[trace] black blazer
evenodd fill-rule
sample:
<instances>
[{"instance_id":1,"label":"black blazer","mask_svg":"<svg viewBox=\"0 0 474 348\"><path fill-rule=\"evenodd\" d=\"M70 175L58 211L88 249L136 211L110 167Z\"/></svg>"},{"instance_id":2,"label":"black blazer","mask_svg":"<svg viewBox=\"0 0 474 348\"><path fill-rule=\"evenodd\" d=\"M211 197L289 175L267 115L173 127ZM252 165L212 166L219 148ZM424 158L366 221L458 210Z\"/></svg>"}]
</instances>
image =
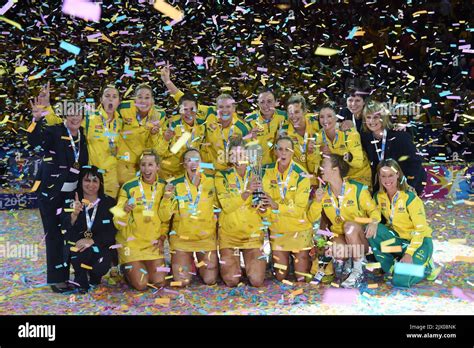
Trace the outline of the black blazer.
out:
<instances>
[{"instance_id":1,"label":"black blazer","mask_svg":"<svg viewBox=\"0 0 474 348\"><path fill-rule=\"evenodd\" d=\"M104 195L99 202L94 223L91 230L93 234L94 245L98 247L100 252L112 252L109 248L110 246L115 244L115 238L117 231L113 222L113 214L108 210L116 205L116 200L109 196ZM85 207L79 215L74 225L71 225L71 213L62 211L60 218L61 222L61 230L65 231L64 237L65 241L77 242L80 239L84 238L83 234L87 229ZM70 208L74 200L72 199L66 199L64 202L64 208ZM66 251L73 245L66 243ZM89 209L89 216L91 216L93 209Z\"/></svg>"},{"instance_id":2,"label":"black blazer","mask_svg":"<svg viewBox=\"0 0 474 348\"><path fill-rule=\"evenodd\" d=\"M420 156L416 154L416 148L410 134L404 131L398 131L388 130L386 144L384 159L391 158L397 161L407 179L408 184L414 188L420 194L423 190L423 183L426 179L426 173L422 165L422 160ZM375 146L372 142L376 140L371 131L369 132L361 131L361 140L363 148L366 152L372 169L372 181L374 185L374 192L377 192L378 188L378 181L376 178L376 169L379 162ZM377 148L381 150L382 141L380 140L377 144ZM404 161L398 161L402 156L408 156Z\"/></svg>"},{"instance_id":3,"label":"black blazer","mask_svg":"<svg viewBox=\"0 0 474 348\"><path fill-rule=\"evenodd\" d=\"M37 191L39 199L48 199L59 198L64 182L74 182L78 180L79 175L70 171L75 161L73 151L66 128L63 124L47 126L43 118L36 126L32 133L28 133L28 142L32 147L41 146L44 151L44 158L52 158L47 161L42 161L36 179L42 181ZM81 134L79 162L80 166L87 165L89 159L86 141L82 127L79 130Z\"/></svg>"}]
</instances>

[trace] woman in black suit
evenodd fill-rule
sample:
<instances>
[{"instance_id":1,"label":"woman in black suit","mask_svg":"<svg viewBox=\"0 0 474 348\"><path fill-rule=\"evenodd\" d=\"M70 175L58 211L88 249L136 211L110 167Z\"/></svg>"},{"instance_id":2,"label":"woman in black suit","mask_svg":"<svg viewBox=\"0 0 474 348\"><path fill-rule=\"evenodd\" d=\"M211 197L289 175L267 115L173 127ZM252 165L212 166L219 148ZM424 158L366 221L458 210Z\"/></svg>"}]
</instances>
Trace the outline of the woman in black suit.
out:
<instances>
[{"instance_id":1,"label":"woman in black suit","mask_svg":"<svg viewBox=\"0 0 474 348\"><path fill-rule=\"evenodd\" d=\"M73 192L76 188L81 167L88 164L88 153L85 138L81 126L84 111L77 108L68 108L64 114L64 123L51 126L47 126L44 117L47 112L39 104L38 100L31 104L33 108L34 128L28 134L28 142L32 147L41 146L44 151L44 156L36 178L41 183L37 189L38 203L45 234L47 265L47 281L54 292L63 292L71 290L67 283L69 279L69 264L64 254L64 238L60 228L59 210L63 205L65 199L74 197Z\"/></svg>"},{"instance_id":2,"label":"woman in black suit","mask_svg":"<svg viewBox=\"0 0 474 348\"><path fill-rule=\"evenodd\" d=\"M374 186L374 192L378 192L378 181L376 177L376 170L378 163L384 159L392 158L399 163L406 177L407 183L416 190L418 196L423 192L427 175L422 165L422 161L421 157L417 155L417 151L412 138L410 134L404 131L394 131L390 118L390 112L379 102L372 101L367 103L363 110L362 115L363 122L361 136L362 145L367 154L372 170L372 181Z\"/></svg>"},{"instance_id":3,"label":"woman in black suit","mask_svg":"<svg viewBox=\"0 0 474 348\"><path fill-rule=\"evenodd\" d=\"M99 285L102 277L110 268L115 251L108 248L115 243L116 228L113 223L113 215L109 210L116 205L116 200L104 194L104 183L102 175L95 166L84 166L81 171L79 178L79 186L75 194L75 199L66 199L64 209L61 215L61 228L66 231L64 237L66 241L65 249L65 255L69 257L75 273L75 283L79 288L79 292L86 293L92 285Z\"/></svg>"}]
</instances>

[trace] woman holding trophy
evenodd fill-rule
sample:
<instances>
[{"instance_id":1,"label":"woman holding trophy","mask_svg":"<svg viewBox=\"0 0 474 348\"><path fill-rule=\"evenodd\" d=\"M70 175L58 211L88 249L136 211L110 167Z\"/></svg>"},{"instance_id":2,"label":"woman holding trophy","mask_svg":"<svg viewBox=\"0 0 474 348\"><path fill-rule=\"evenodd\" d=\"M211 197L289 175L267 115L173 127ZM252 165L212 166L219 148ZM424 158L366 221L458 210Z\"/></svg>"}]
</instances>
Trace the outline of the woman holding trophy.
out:
<instances>
[{"instance_id":1,"label":"woman holding trophy","mask_svg":"<svg viewBox=\"0 0 474 348\"><path fill-rule=\"evenodd\" d=\"M215 183L218 199L222 208L219 218L219 228L218 232L220 261L220 275L227 286L233 287L238 285L241 277L240 252L242 252L245 265L245 271L251 286L259 287L263 285L266 266L266 258L263 252L264 229L260 215L256 214L256 204L259 199L258 195L261 190L261 163L263 151L260 145L245 147L244 141L240 138L234 138L229 145L229 158L232 165L230 169L217 172L215 179Z\"/></svg>"},{"instance_id":2,"label":"woman holding trophy","mask_svg":"<svg viewBox=\"0 0 474 348\"><path fill-rule=\"evenodd\" d=\"M294 268L297 282L301 282L310 277L309 270L311 265L309 252L313 244L312 236L313 232L312 227L307 218L306 213L310 191L310 181L307 174L302 167L293 161L294 145L290 137L282 137L277 140L275 151L277 162L264 167L263 182L263 188L264 194L259 205L259 212L263 218L268 220L270 235L270 241L272 249L273 266L275 275L278 280L288 282L287 278L289 273L290 255L294 257Z\"/></svg>"}]
</instances>

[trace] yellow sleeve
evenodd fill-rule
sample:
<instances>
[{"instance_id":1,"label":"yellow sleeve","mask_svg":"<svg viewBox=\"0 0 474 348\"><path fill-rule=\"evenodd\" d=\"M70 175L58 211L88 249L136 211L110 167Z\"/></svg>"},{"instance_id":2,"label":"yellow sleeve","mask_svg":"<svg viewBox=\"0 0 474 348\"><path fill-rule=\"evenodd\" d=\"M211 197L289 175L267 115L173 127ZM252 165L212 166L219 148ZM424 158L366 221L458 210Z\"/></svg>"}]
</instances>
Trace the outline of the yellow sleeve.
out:
<instances>
[{"instance_id":1,"label":"yellow sleeve","mask_svg":"<svg viewBox=\"0 0 474 348\"><path fill-rule=\"evenodd\" d=\"M412 233L412 238L410 244L407 249L406 253L412 256L417 249L421 246L425 237L431 237L431 230L427 224L425 212L424 207L422 200L418 197L417 197L408 205L407 210L414 225L415 229Z\"/></svg>"},{"instance_id":2,"label":"yellow sleeve","mask_svg":"<svg viewBox=\"0 0 474 348\"><path fill-rule=\"evenodd\" d=\"M163 196L162 200L161 200L159 209L158 214L159 217L162 222L166 222L170 221L173 215L177 205L177 201L174 197L174 193L172 196L167 197Z\"/></svg>"},{"instance_id":3,"label":"yellow sleeve","mask_svg":"<svg viewBox=\"0 0 474 348\"><path fill-rule=\"evenodd\" d=\"M163 130L160 130L160 131L156 136L152 137L152 146L161 158L162 157L168 157L173 155L169 150L170 142L168 142L164 139ZM169 140L172 141L173 139Z\"/></svg>"},{"instance_id":4,"label":"yellow sleeve","mask_svg":"<svg viewBox=\"0 0 474 348\"><path fill-rule=\"evenodd\" d=\"M184 94L184 92L182 92L179 88L178 91L176 93L171 95L174 100L178 105L179 101Z\"/></svg>"},{"instance_id":5,"label":"yellow sleeve","mask_svg":"<svg viewBox=\"0 0 474 348\"><path fill-rule=\"evenodd\" d=\"M305 176L297 185L294 206L290 208L288 205L283 204L279 204L279 214L282 215L298 217L302 216L307 210L310 191L310 180Z\"/></svg>"},{"instance_id":6,"label":"yellow sleeve","mask_svg":"<svg viewBox=\"0 0 474 348\"><path fill-rule=\"evenodd\" d=\"M115 226L118 230L123 230L127 225L129 221L130 215L130 213L126 213L123 209L129 198L126 191L122 188L121 187L119 194L119 196L116 207L120 211L126 214L125 216L119 216L114 214L113 222Z\"/></svg>"},{"instance_id":7,"label":"yellow sleeve","mask_svg":"<svg viewBox=\"0 0 474 348\"><path fill-rule=\"evenodd\" d=\"M350 152L352 156L352 158L351 162L348 162L349 166L355 168L362 168L364 163L363 164L364 156L359 133L355 131L349 131L348 133L347 144L348 152Z\"/></svg>"},{"instance_id":8,"label":"yellow sleeve","mask_svg":"<svg viewBox=\"0 0 474 348\"><path fill-rule=\"evenodd\" d=\"M46 109L47 113L45 116L46 124L49 125L54 125L59 124L63 122L63 119L55 114L55 113L51 105Z\"/></svg>"},{"instance_id":9,"label":"yellow sleeve","mask_svg":"<svg viewBox=\"0 0 474 348\"><path fill-rule=\"evenodd\" d=\"M308 210L308 214L307 214L309 222L313 225L316 221L320 220L322 212L322 202L318 202L314 200L313 201Z\"/></svg>"},{"instance_id":10,"label":"yellow sleeve","mask_svg":"<svg viewBox=\"0 0 474 348\"><path fill-rule=\"evenodd\" d=\"M223 173L218 172L215 177L215 183L217 195L218 200L222 209L226 213L231 213L235 211L246 203L251 198L251 194L247 199L247 201L243 200L240 193L237 191L231 191L226 183Z\"/></svg>"},{"instance_id":11,"label":"yellow sleeve","mask_svg":"<svg viewBox=\"0 0 474 348\"><path fill-rule=\"evenodd\" d=\"M307 165L309 173L310 174L314 174L315 176L318 168L319 168L321 161L321 157L319 151L320 150L316 147L313 153L307 155Z\"/></svg>"},{"instance_id":12,"label":"yellow sleeve","mask_svg":"<svg viewBox=\"0 0 474 348\"><path fill-rule=\"evenodd\" d=\"M375 222L380 222L381 220L381 213L377 205L374 200L371 196L369 190L365 188L363 188L360 194L359 201L359 205L360 207L367 215L370 218Z\"/></svg>"}]
</instances>

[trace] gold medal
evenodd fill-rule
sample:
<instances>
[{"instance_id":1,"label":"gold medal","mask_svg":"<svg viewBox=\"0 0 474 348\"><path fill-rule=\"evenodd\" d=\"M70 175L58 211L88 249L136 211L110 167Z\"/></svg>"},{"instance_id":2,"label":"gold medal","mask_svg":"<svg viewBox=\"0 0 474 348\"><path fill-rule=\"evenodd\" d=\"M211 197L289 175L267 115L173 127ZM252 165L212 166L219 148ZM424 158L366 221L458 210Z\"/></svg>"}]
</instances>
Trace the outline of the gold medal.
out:
<instances>
[{"instance_id":1,"label":"gold medal","mask_svg":"<svg viewBox=\"0 0 474 348\"><path fill-rule=\"evenodd\" d=\"M147 216L144 217L144 222L147 223L149 223L151 221L151 217Z\"/></svg>"},{"instance_id":2,"label":"gold medal","mask_svg":"<svg viewBox=\"0 0 474 348\"><path fill-rule=\"evenodd\" d=\"M335 219L336 224L341 224L343 221L342 217L338 215L337 215Z\"/></svg>"},{"instance_id":3,"label":"gold medal","mask_svg":"<svg viewBox=\"0 0 474 348\"><path fill-rule=\"evenodd\" d=\"M300 157L300 161L302 162L306 162L306 154L302 154Z\"/></svg>"},{"instance_id":4,"label":"gold medal","mask_svg":"<svg viewBox=\"0 0 474 348\"><path fill-rule=\"evenodd\" d=\"M93 234L92 233L90 230L88 230L83 233L84 237L84 238L88 239L92 239Z\"/></svg>"},{"instance_id":5,"label":"gold medal","mask_svg":"<svg viewBox=\"0 0 474 348\"><path fill-rule=\"evenodd\" d=\"M80 168L80 166L79 162L74 162L73 164L73 168L77 170L81 169Z\"/></svg>"}]
</instances>

